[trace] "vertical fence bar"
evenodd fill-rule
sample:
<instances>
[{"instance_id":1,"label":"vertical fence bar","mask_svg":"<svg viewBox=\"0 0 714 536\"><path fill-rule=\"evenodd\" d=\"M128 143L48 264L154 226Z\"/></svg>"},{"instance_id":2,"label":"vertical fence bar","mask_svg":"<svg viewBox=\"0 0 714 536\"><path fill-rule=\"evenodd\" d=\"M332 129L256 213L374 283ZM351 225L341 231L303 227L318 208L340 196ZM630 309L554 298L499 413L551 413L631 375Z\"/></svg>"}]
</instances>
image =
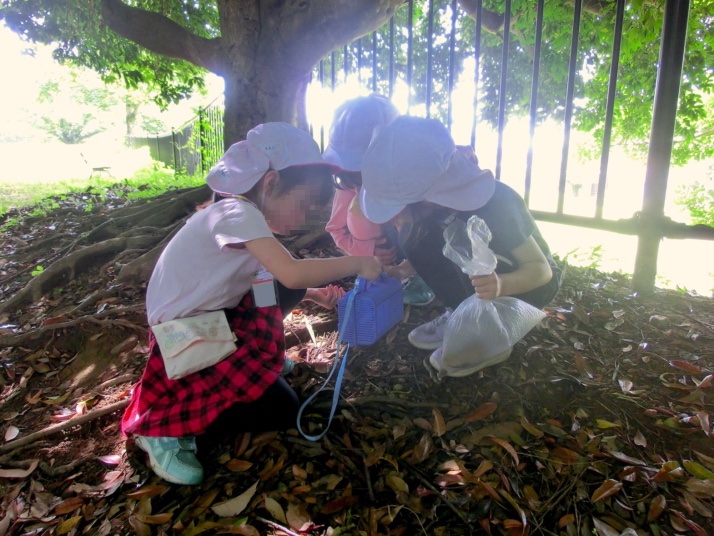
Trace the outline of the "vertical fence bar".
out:
<instances>
[{"instance_id":1,"label":"vertical fence bar","mask_svg":"<svg viewBox=\"0 0 714 536\"><path fill-rule=\"evenodd\" d=\"M625 4L625 0L617 0L616 13L616 19L613 39L612 58L609 78L604 130L597 192L595 217L601 220L603 213L604 198L607 179L611 138L618 73Z\"/></svg>"},{"instance_id":2,"label":"vertical fence bar","mask_svg":"<svg viewBox=\"0 0 714 536\"><path fill-rule=\"evenodd\" d=\"M332 51L331 54L331 87L333 94L335 89L336 83L336 55L334 51Z\"/></svg>"},{"instance_id":3,"label":"vertical fence bar","mask_svg":"<svg viewBox=\"0 0 714 536\"><path fill-rule=\"evenodd\" d=\"M408 89L407 106L407 114L409 114L411 106L412 83L413 69L413 19L414 9L413 0L408 0L408 19L407 23L408 31L407 62L407 85Z\"/></svg>"},{"instance_id":4,"label":"vertical fence bar","mask_svg":"<svg viewBox=\"0 0 714 536\"><path fill-rule=\"evenodd\" d=\"M452 95L454 86L454 74L456 34L457 6L457 0L452 0L451 5L451 29L449 43L448 89L447 112L447 127L450 132L452 125L453 103Z\"/></svg>"},{"instance_id":5,"label":"vertical fence bar","mask_svg":"<svg viewBox=\"0 0 714 536\"><path fill-rule=\"evenodd\" d=\"M426 117L431 118L431 102L432 80L432 72L433 40L430 36L433 36L434 0L429 0L428 5L428 28L427 32L430 37L427 42L427 55L426 78L425 103L426 109Z\"/></svg>"},{"instance_id":6,"label":"vertical fence bar","mask_svg":"<svg viewBox=\"0 0 714 536\"><path fill-rule=\"evenodd\" d=\"M502 155L503 149L503 138L505 126L505 110L506 104L508 53L509 55L510 36L511 0L506 0L504 11L504 21L501 68L499 95L498 128L498 138L495 176L496 180L500 180Z\"/></svg>"},{"instance_id":7,"label":"vertical fence bar","mask_svg":"<svg viewBox=\"0 0 714 536\"><path fill-rule=\"evenodd\" d=\"M372 34L373 38L372 39L372 92L377 93L377 71L378 67L377 56L377 29Z\"/></svg>"},{"instance_id":8,"label":"vertical fence bar","mask_svg":"<svg viewBox=\"0 0 714 536\"><path fill-rule=\"evenodd\" d=\"M324 61L320 59L318 73L318 77L321 90L324 86ZM324 125L320 124L320 149L324 149L325 146Z\"/></svg>"},{"instance_id":9,"label":"vertical fence bar","mask_svg":"<svg viewBox=\"0 0 714 536\"><path fill-rule=\"evenodd\" d=\"M476 128L478 120L478 110L479 98L478 100L480 77L480 65L481 31L481 24L483 5L483 0L478 0L477 5L475 22L474 51L474 86L473 109L473 113L471 135L471 142L472 148L476 149Z\"/></svg>"},{"instance_id":10,"label":"vertical fence bar","mask_svg":"<svg viewBox=\"0 0 714 536\"><path fill-rule=\"evenodd\" d=\"M538 0L536 23L536 32L534 52L534 59L530 100L529 146L527 154L526 170L524 190L524 201L528 207L530 195L532 174L533 150L535 131L537 120L537 102L541 52L543 27L544 7L544 0Z\"/></svg>"},{"instance_id":11,"label":"vertical fence bar","mask_svg":"<svg viewBox=\"0 0 714 536\"><path fill-rule=\"evenodd\" d=\"M392 99L394 91L395 79L394 46L394 32L395 24L394 17L397 15L393 15L389 22L389 76L388 95L390 100Z\"/></svg>"},{"instance_id":12,"label":"vertical fence bar","mask_svg":"<svg viewBox=\"0 0 714 536\"><path fill-rule=\"evenodd\" d=\"M557 213L562 215L563 211L565 188L566 184L569 149L570 135L573 110L574 85L575 81L577 64L577 55L579 40L580 21L581 17L582 0L575 0L570 55L566 96L564 124L564 136L562 154L558 196Z\"/></svg>"},{"instance_id":13,"label":"vertical fence bar","mask_svg":"<svg viewBox=\"0 0 714 536\"><path fill-rule=\"evenodd\" d=\"M663 230L664 209L675 125L686 45L686 38L690 4L690 0L666 0L664 19L660 48L653 114L645 180L640 232L633 276L633 289L638 292L651 293L654 289L657 267L657 257Z\"/></svg>"},{"instance_id":14,"label":"vertical fence bar","mask_svg":"<svg viewBox=\"0 0 714 536\"><path fill-rule=\"evenodd\" d=\"M173 167L174 171L181 169L178 167L177 158L177 152L176 135L175 130L172 126L171 133L172 156L173 160Z\"/></svg>"},{"instance_id":15,"label":"vertical fence bar","mask_svg":"<svg viewBox=\"0 0 714 536\"><path fill-rule=\"evenodd\" d=\"M363 55L362 42L362 38L357 39L357 72L358 86L361 90L362 82L362 77Z\"/></svg>"},{"instance_id":16,"label":"vertical fence bar","mask_svg":"<svg viewBox=\"0 0 714 536\"><path fill-rule=\"evenodd\" d=\"M343 48L344 54L343 66L344 76L344 80L345 84L347 83L349 68L348 64L349 62L349 54L348 47L346 44Z\"/></svg>"}]
</instances>

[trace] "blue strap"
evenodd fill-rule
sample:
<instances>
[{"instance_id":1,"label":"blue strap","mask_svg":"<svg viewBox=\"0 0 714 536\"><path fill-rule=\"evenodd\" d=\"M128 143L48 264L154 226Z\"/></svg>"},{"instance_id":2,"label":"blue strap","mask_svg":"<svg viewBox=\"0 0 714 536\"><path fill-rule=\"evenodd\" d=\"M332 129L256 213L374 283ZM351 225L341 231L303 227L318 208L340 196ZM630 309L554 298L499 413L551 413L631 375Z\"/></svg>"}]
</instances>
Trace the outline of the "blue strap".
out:
<instances>
[{"instance_id":1,"label":"blue strap","mask_svg":"<svg viewBox=\"0 0 714 536\"><path fill-rule=\"evenodd\" d=\"M337 352L330 371L325 381L320 388L307 399L301 406L298 412L297 419L297 429L304 438L310 441L316 441L322 438L328 431L335 412L337 407L349 350L349 343L346 343L346 349L339 366L339 371L335 383L331 407L329 417L326 425L323 431L317 435L309 435L304 432L301 426L301 419L304 411L321 391L327 386L334 372L338 368L337 364L340 358L341 347L345 329L348 324L350 315L352 311L354 299L360 289L360 285L356 285L349 297L345 307L345 314L341 325L338 332L337 348Z\"/></svg>"}]
</instances>

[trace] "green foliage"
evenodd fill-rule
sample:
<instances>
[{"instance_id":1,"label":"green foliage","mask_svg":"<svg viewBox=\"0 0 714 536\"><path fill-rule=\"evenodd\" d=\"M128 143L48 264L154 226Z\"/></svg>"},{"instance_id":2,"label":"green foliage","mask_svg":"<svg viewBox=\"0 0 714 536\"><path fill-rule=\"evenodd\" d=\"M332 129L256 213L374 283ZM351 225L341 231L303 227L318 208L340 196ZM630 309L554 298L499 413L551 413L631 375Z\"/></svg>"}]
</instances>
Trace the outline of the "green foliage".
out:
<instances>
[{"instance_id":1,"label":"green foliage","mask_svg":"<svg viewBox=\"0 0 714 536\"><path fill-rule=\"evenodd\" d=\"M25 1L3 1L0 7L0 20L4 20L7 26L27 40L56 46L53 54L56 60L62 63L91 68L99 73L104 81L109 84L120 82L128 89L148 88L154 101L163 107L189 96L193 91L204 87L204 70L192 64L157 55L113 33L101 21L101 2L88 2L84 0L29 0ZM215 1L190 3L179 0L169 1L146 0L131 3L145 9L162 13L193 32L205 37L212 37L218 33L217 7Z\"/></svg>"},{"instance_id":2,"label":"green foliage","mask_svg":"<svg viewBox=\"0 0 714 536\"><path fill-rule=\"evenodd\" d=\"M92 211L96 202L113 197L125 197L131 199L150 198L170 190L200 186L204 184L204 176L189 176L181 173L177 173L157 161L138 171L131 177L118 182L114 179L95 177L42 185L13 183L11 193L7 186L0 185L0 219L0 231L18 224L19 218L15 209L21 209L25 217L44 216L51 210L68 203L80 206L85 211ZM99 196L94 200L86 193L95 193Z\"/></svg>"},{"instance_id":3,"label":"green foliage","mask_svg":"<svg viewBox=\"0 0 714 536\"><path fill-rule=\"evenodd\" d=\"M701 224L714 227L714 185L710 178L709 187L697 182L691 185L680 187L677 191L677 197L675 201L678 205L685 207L688 210L692 224Z\"/></svg>"},{"instance_id":4,"label":"green foliage","mask_svg":"<svg viewBox=\"0 0 714 536\"><path fill-rule=\"evenodd\" d=\"M46 117L41 117L41 122L37 127L44 130L61 142L67 144L78 144L91 137L103 131L105 129L88 130L89 125L94 119L93 114L85 113L77 123L63 117L56 120Z\"/></svg>"},{"instance_id":5,"label":"green foliage","mask_svg":"<svg viewBox=\"0 0 714 536\"><path fill-rule=\"evenodd\" d=\"M33 277L39 275L44 271L44 267L42 265L38 265L35 269L31 271L31 274Z\"/></svg>"}]
</instances>

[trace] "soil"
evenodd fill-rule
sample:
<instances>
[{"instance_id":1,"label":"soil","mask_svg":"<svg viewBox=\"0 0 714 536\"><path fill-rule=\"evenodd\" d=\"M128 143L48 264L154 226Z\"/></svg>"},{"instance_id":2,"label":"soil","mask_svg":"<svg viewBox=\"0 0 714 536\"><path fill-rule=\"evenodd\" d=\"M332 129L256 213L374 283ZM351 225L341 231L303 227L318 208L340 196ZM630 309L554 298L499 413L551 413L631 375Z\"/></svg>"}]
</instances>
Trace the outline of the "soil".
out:
<instances>
[{"instance_id":1,"label":"soil","mask_svg":"<svg viewBox=\"0 0 714 536\"><path fill-rule=\"evenodd\" d=\"M714 405L714 300L693 294L661 290L645 297L632 294L627 276L567 266L562 290L539 325L514 346L511 356L503 363L462 378L440 378L428 363L429 352L411 347L407 332L444 311L437 302L425 307L406 307L403 322L372 346L350 349L339 407L327 435L318 442L307 441L294 430L256 434L221 433L199 439L199 455L207 475L201 486L184 487L167 484L147 469L143 459L119 431L120 410L93 418L103 408L127 402L146 361L145 282L117 282L118 269L106 261L44 293L39 299L0 314L0 432L6 440L0 447L0 534L390 534L567 534L714 534L714 448L710 412ZM336 313L307 304L285 321L288 355L299 363L289 381L303 401L326 380L336 354ZM1 236L0 287L3 301L25 286L39 258L20 255L25 247L61 232L61 218L50 214L4 231ZM340 255L325 235L295 253L302 256ZM320 431L331 401L325 396L305 420L308 433ZM24 445L16 442L43 429L47 434ZM91 295L101 296L80 310L75 309Z\"/></svg>"}]
</instances>

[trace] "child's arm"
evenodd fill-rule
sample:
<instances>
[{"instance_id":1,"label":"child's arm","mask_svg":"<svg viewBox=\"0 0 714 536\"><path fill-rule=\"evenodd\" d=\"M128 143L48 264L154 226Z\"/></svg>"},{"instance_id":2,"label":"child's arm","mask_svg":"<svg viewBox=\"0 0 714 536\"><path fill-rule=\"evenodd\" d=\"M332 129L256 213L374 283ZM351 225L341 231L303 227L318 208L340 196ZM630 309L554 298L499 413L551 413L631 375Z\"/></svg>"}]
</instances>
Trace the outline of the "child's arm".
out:
<instances>
[{"instance_id":1,"label":"child's arm","mask_svg":"<svg viewBox=\"0 0 714 536\"><path fill-rule=\"evenodd\" d=\"M350 190L337 190L333 199L331 215L325 229L332 237L338 248L350 255L365 255L370 256L374 254L376 242L374 238L363 240L358 240L351 232L348 224L349 214L349 207L356 194Z\"/></svg>"},{"instance_id":2,"label":"child's arm","mask_svg":"<svg viewBox=\"0 0 714 536\"><path fill-rule=\"evenodd\" d=\"M246 247L275 278L287 287L292 289L315 287L353 275L358 275L371 280L378 278L383 269L379 260L374 257L362 256L350 256L322 259L295 259L275 237L265 237L245 242Z\"/></svg>"},{"instance_id":3,"label":"child's arm","mask_svg":"<svg viewBox=\"0 0 714 536\"><path fill-rule=\"evenodd\" d=\"M531 235L524 243L512 250L512 255L519 264L519 268L510 273L502 274L493 273L481 276L471 276L471 281L477 296L481 299L492 299L501 296L508 296L519 295L544 285L549 282L552 277L552 270L542 251Z\"/></svg>"}]
</instances>

